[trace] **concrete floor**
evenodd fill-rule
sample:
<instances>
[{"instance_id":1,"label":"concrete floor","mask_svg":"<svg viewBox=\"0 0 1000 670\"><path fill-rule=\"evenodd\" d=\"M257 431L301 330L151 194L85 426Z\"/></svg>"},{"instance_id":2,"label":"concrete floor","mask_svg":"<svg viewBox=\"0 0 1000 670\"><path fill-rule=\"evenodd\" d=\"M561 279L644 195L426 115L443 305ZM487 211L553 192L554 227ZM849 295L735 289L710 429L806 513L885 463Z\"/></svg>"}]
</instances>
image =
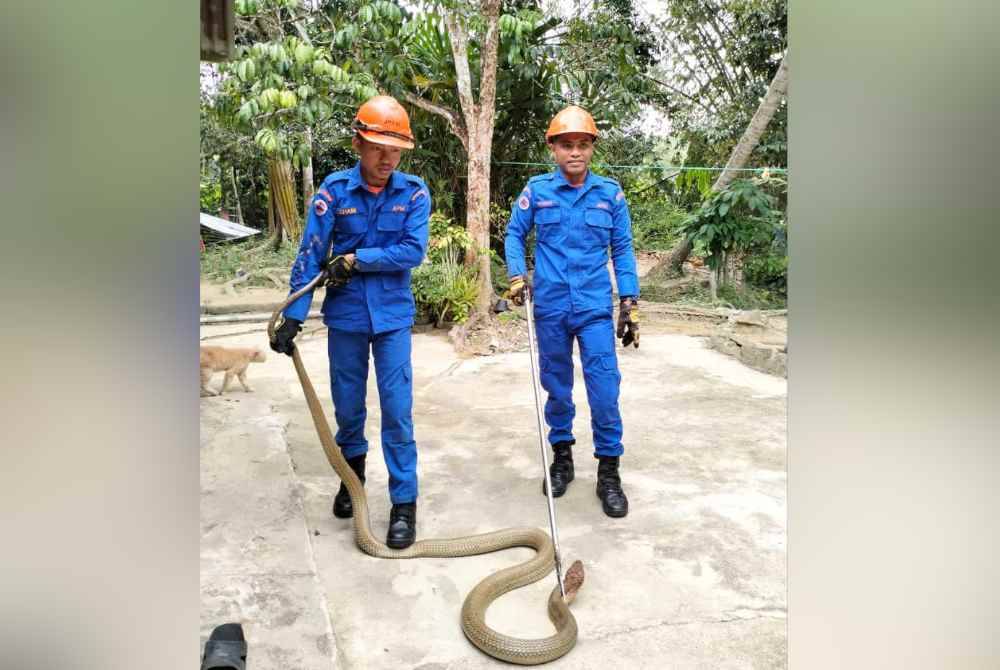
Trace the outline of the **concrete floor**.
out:
<instances>
[{"instance_id":1,"label":"concrete floor","mask_svg":"<svg viewBox=\"0 0 1000 670\"><path fill-rule=\"evenodd\" d=\"M704 340L681 335L646 333L640 350L618 351L623 380L621 403L625 427L622 475L631 510L626 519L605 518L594 492L595 470L583 382L577 364L576 479L556 506L564 565L579 557L586 567L586 581L572 607L580 629L578 645L551 668L782 668L786 666L786 383L706 348ZM497 569L525 560L531 552L522 548L480 557L396 561L366 557L354 545L349 521L333 518L329 507L339 484L319 445L290 359L269 353L268 362L250 366L251 394L238 390L201 401L202 640L216 623L242 620L250 642L250 670L389 668L454 669L498 667L463 638L458 618L462 600L475 583ZM519 525L548 526L526 352L460 360L443 334L414 335L415 428L419 451L418 537L449 537ZM488 612L488 622L503 633L536 638L553 632L544 610L555 576L502 597ZM369 494L374 532L385 533L389 504L379 441L379 413L373 372L368 391ZM318 390L330 409L325 337L321 331L299 343ZM207 343L233 346L266 345L263 334L240 334ZM247 330L245 326L204 328L203 334Z\"/></svg>"}]
</instances>

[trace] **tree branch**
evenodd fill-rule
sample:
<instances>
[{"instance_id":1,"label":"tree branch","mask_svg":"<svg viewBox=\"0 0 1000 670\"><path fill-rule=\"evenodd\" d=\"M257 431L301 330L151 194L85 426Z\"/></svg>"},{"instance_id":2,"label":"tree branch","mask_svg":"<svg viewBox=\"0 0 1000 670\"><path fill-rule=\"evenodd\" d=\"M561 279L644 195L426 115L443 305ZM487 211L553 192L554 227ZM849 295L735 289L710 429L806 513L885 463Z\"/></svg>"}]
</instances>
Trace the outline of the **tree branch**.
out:
<instances>
[{"instance_id":1,"label":"tree branch","mask_svg":"<svg viewBox=\"0 0 1000 670\"><path fill-rule=\"evenodd\" d=\"M736 89L725 64L720 57L718 52L719 48L709 37L704 29L700 25L696 25L695 29L703 49L709 56L710 60L714 62L717 68L723 83L733 100L737 99Z\"/></svg>"},{"instance_id":2,"label":"tree branch","mask_svg":"<svg viewBox=\"0 0 1000 670\"><path fill-rule=\"evenodd\" d=\"M656 84L665 88L685 98L711 115L714 111L697 99L681 90L644 72L640 72L639 74Z\"/></svg>"},{"instance_id":3,"label":"tree branch","mask_svg":"<svg viewBox=\"0 0 1000 670\"><path fill-rule=\"evenodd\" d=\"M467 153L468 151L468 133L462 122L461 117L454 111L443 106L438 105L427 100L408 91L404 92L404 99L414 105L426 111L442 117L447 121L449 128L454 135L459 138Z\"/></svg>"},{"instance_id":4,"label":"tree branch","mask_svg":"<svg viewBox=\"0 0 1000 670\"><path fill-rule=\"evenodd\" d=\"M457 19L456 12L446 10L443 14L443 19L447 28L456 70L456 87L461 107L465 120L465 127L470 135L476 132L478 116L475 102L472 94L471 79L468 58L468 35L466 26Z\"/></svg>"},{"instance_id":5,"label":"tree branch","mask_svg":"<svg viewBox=\"0 0 1000 670\"><path fill-rule=\"evenodd\" d=\"M481 8L488 27L481 48L481 68L479 106L479 112L484 117L479 120L492 128L495 108L498 49L499 35L498 22L500 10L500 0L482 0Z\"/></svg>"}]
</instances>

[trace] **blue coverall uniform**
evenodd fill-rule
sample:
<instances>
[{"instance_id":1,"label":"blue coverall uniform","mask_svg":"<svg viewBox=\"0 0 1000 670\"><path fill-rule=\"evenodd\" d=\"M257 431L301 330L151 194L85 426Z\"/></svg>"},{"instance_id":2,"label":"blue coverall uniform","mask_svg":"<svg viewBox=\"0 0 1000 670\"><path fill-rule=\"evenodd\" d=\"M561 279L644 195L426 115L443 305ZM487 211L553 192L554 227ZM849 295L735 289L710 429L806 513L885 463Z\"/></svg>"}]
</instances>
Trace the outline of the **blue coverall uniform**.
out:
<instances>
[{"instance_id":1,"label":"blue coverall uniform","mask_svg":"<svg viewBox=\"0 0 1000 670\"><path fill-rule=\"evenodd\" d=\"M618 370L615 348L612 289L607 267L609 246L620 297L638 297L639 291L629 212L622 189L615 180L588 173L582 187L569 185L562 172L558 170L531 178L514 204L504 243L509 276L526 275L525 241L532 227L536 229L535 270L532 281L541 384L548 394L545 411L550 443L573 440L572 425L576 410L572 398L573 376L572 348L574 336L578 341L591 418L595 456L620 456L623 452L621 418L618 403L621 376Z\"/></svg>"},{"instance_id":2,"label":"blue coverall uniform","mask_svg":"<svg viewBox=\"0 0 1000 670\"><path fill-rule=\"evenodd\" d=\"M390 499L393 504L415 502L418 492L416 468L417 455L412 418L411 330L416 310L410 286L410 270L421 263L427 249L430 193L421 178L394 170L384 189L376 195L366 189L358 163L354 168L329 174L313 198L302 242L290 276L291 293L314 279L332 246L332 255L356 254L355 273L344 288L328 288L321 310L327 328L331 384L337 427L336 440L347 460L368 452L368 443L364 435L369 352L373 354L380 401L382 450L388 470ZM312 301L311 291L286 307L284 316L304 321Z\"/></svg>"}]
</instances>

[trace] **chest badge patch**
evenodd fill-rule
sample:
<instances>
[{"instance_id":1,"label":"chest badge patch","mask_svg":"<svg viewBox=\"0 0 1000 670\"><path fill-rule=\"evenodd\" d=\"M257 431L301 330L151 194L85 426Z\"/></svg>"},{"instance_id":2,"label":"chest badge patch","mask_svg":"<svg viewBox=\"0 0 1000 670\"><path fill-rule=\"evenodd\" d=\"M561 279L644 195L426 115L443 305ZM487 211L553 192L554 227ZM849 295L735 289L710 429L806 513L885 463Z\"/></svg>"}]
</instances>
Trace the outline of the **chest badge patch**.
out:
<instances>
[{"instance_id":1,"label":"chest badge patch","mask_svg":"<svg viewBox=\"0 0 1000 670\"><path fill-rule=\"evenodd\" d=\"M396 205L394 206L393 206L391 211L394 212L399 212L401 213L406 211L406 207L402 205Z\"/></svg>"},{"instance_id":2,"label":"chest badge patch","mask_svg":"<svg viewBox=\"0 0 1000 670\"><path fill-rule=\"evenodd\" d=\"M317 216L322 216L326 213L328 209L326 201L321 198L316 198L314 205L314 209Z\"/></svg>"},{"instance_id":3,"label":"chest badge patch","mask_svg":"<svg viewBox=\"0 0 1000 670\"><path fill-rule=\"evenodd\" d=\"M553 207L558 204L553 200L538 200L535 205L539 208L544 208Z\"/></svg>"},{"instance_id":4,"label":"chest badge patch","mask_svg":"<svg viewBox=\"0 0 1000 670\"><path fill-rule=\"evenodd\" d=\"M336 214L339 216L345 216L354 214L358 211L356 207L352 207L350 208L342 208L337 210Z\"/></svg>"},{"instance_id":5,"label":"chest badge patch","mask_svg":"<svg viewBox=\"0 0 1000 670\"><path fill-rule=\"evenodd\" d=\"M606 202L601 201L596 204L596 207L603 210L610 210L610 205Z\"/></svg>"}]
</instances>

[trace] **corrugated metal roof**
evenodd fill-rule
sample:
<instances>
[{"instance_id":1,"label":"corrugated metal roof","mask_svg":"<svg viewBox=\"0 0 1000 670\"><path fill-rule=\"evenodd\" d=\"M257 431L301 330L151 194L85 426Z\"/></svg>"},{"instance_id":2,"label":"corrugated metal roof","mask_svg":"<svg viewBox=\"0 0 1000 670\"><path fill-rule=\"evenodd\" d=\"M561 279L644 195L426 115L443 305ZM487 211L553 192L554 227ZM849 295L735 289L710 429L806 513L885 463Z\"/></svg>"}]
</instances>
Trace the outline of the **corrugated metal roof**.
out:
<instances>
[{"instance_id":1,"label":"corrugated metal roof","mask_svg":"<svg viewBox=\"0 0 1000 670\"><path fill-rule=\"evenodd\" d=\"M231 239L237 239L251 236L261 233L258 230L244 226L238 223L210 215L202 212L200 215L200 224L225 237Z\"/></svg>"}]
</instances>

